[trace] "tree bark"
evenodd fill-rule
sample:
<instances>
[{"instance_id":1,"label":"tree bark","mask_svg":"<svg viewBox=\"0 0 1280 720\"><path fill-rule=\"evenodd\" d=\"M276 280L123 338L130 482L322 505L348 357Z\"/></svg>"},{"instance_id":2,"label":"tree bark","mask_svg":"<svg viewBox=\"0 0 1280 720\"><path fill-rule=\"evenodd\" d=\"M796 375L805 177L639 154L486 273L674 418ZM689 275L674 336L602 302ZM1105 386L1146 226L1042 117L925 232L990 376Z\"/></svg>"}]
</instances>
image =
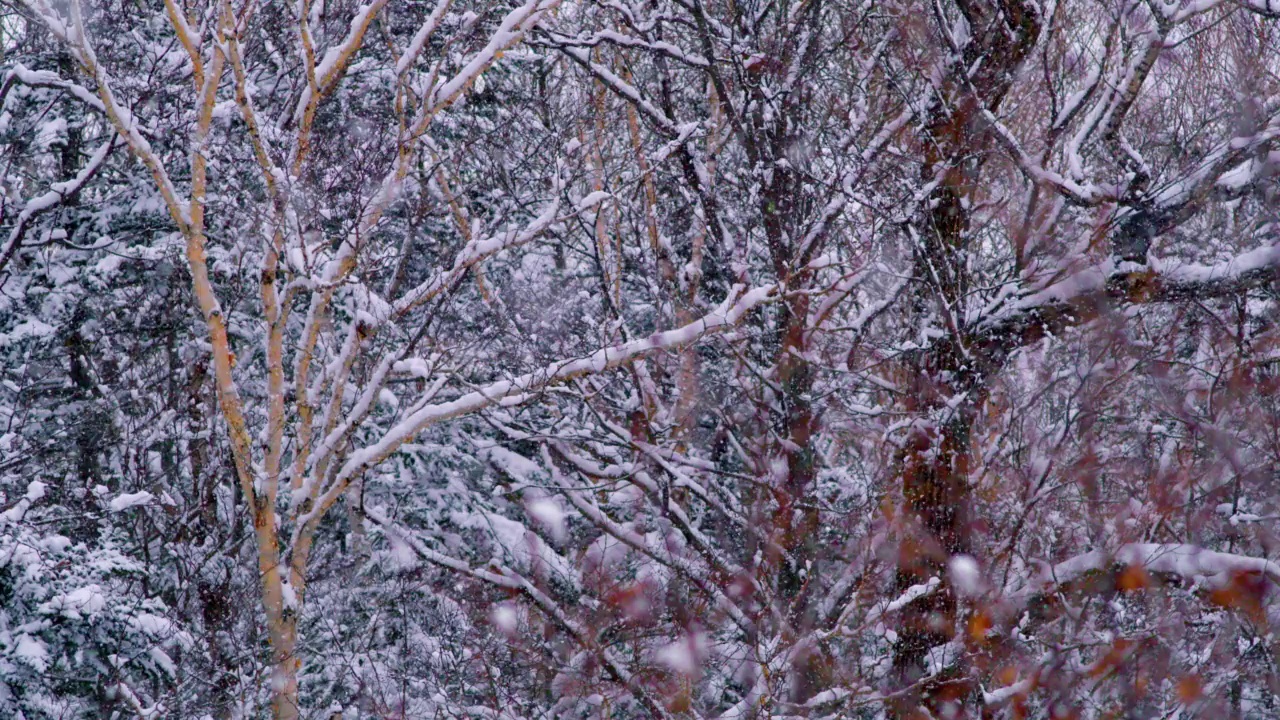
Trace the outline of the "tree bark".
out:
<instances>
[{"instance_id":1,"label":"tree bark","mask_svg":"<svg viewBox=\"0 0 1280 720\"><path fill-rule=\"evenodd\" d=\"M938 577L941 587L911 603L902 611L893 660L893 681L899 694L891 709L900 720L927 717L961 704L969 691L962 668L947 668L924 683L928 650L954 639L958 606L946 574L951 557L970 551L968 509L972 501L969 484L970 435L977 410L983 403L992 366L977 367L962 349L966 345L963 304L971 284L967 262L973 206L985 155L993 140L983 115L998 108L1039 33L1039 18L1035 7L1015 0L958 2L971 34L930 112L923 141L925 157L920 179L935 184L922 218L913 225L915 276L924 285L913 311L942 324L952 340L913 355L905 370L911 377L906 410L919 418L902 445L897 460L907 522L899 552L895 589L899 592Z\"/></svg>"}]
</instances>

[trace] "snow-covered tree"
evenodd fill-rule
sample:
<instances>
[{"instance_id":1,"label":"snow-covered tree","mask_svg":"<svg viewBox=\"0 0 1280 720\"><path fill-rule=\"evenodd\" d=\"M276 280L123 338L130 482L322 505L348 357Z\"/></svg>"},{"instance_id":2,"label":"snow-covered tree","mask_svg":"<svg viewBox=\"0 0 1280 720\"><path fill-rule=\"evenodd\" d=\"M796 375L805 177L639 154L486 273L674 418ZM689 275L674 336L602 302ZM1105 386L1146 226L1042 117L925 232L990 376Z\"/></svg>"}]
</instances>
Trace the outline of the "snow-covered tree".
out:
<instances>
[{"instance_id":1,"label":"snow-covered tree","mask_svg":"<svg viewBox=\"0 0 1280 720\"><path fill-rule=\"evenodd\" d=\"M0 707L27 716L259 717L1115 717L1268 716L1277 704L1276 469L1280 464L1276 336L1280 6L1268 0L949 0L945 2L444 0L157 0L120 6L76 0L4 0L0 236L0 557Z\"/></svg>"}]
</instances>

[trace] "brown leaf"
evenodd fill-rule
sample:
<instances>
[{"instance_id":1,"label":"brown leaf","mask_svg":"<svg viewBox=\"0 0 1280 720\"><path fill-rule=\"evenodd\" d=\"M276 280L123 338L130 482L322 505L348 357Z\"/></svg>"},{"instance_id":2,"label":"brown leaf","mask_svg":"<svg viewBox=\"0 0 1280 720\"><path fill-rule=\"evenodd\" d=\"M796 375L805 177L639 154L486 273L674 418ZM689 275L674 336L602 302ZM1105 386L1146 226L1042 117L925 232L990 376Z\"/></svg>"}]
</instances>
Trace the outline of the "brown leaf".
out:
<instances>
[{"instance_id":1,"label":"brown leaf","mask_svg":"<svg viewBox=\"0 0 1280 720\"><path fill-rule=\"evenodd\" d=\"M1122 572L1117 579L1117 588L1122 591L1127 592L1145 589L1151 585L1151 580L1145 569L1138 565L1130 565Z\"/></svg>"},{"instance_id":2,"label":"brown leaf","mask_svg":"<svg viewBox=\"0 0 1280 720\"><path fill-rule=\"evenodd\" d=\"M1179 680L1176 690L1179 701L1185 704L1189 704L1199 699L1203 696L1203 686L1199 677L1195 675L1188 675Z\"/></svg>"},{"instance_id":3,"label":"brown leaf","mask_svg":"<svg viewBox=\"0 0 1280 720\"><path fill-rule=\"evenodd\" d=\"M986 643L986 633L992 628L992 621L985 613L977 612L969 619L968 630L971 639L976 643Z\"/></svg>"}]
</instances>

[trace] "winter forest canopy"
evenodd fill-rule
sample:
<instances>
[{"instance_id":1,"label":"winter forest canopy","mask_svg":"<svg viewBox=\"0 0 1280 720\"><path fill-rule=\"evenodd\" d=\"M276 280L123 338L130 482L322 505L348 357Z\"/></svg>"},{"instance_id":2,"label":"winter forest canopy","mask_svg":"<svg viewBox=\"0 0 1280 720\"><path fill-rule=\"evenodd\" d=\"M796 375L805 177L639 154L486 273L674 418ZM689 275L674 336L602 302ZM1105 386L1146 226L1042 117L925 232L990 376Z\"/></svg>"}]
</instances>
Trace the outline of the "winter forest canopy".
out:
<instances>
[{"instance_id":1,"label":"winter forest canopy","mask_svg":"<svg viewBox=\"0 0 1280 720\"><path fill-rule=\"evenodd\" d=\"M340 718L1280 718L1280 1L1270 0L0 0L0 716L16 718Z\"/></svg>"}]
</instances>

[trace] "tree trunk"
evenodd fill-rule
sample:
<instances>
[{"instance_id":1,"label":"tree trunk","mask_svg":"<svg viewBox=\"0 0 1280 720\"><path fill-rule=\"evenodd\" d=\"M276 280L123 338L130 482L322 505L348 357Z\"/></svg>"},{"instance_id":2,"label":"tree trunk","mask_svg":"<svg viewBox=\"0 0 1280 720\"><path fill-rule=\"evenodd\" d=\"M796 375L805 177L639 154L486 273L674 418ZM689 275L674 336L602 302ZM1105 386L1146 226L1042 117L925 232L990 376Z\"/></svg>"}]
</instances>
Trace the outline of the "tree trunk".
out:
<instances>
[{"instance_id":1,"label":"tree trunk","mask_svg":"<svg viewBox=\"0 0 1280 720\"><path fill-rule=\"evenodd\" d=\"M946 573L952 556L971 551L967 515L972 499L969 485L970 435L977 410L986 399L987 383L999 364L964 352L971 342L962 323L970 284L968 258L972 209L980 186L981 160L993 138L983 112L997 110L1040 31L1037 10L1016 0L960 1L960 11L973 34L931 110L923 142L925 158L920 179L936 185L912 234L915 256L915 276L922 285L914 311L948 333L951 339L913 357L906 370L912 377L906 410L920 419L903 444L897 459L907 522L899 552L895 586L898 593L937 577L941 587L904 607L894 648L893 679L900 694L891 706L899 720L952 715L970 691L963 667L946 668L922 686L928 650L953 640L958 606Z\"/></svg>"}]
</instances>

